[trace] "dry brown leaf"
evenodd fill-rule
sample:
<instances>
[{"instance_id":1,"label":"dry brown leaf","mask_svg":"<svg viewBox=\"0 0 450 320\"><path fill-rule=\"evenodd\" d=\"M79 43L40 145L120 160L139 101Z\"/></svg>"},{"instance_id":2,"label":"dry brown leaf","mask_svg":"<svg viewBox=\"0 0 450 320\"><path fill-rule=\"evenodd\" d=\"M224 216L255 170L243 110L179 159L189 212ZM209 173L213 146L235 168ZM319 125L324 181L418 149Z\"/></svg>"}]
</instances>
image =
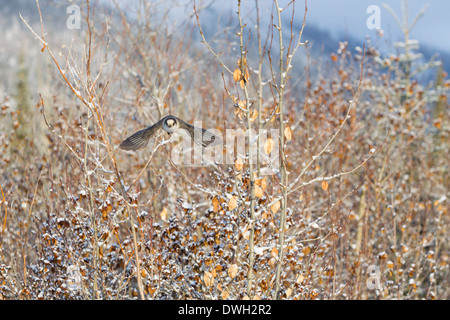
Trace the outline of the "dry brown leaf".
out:
<instances>
[{"instance_id":1,"label":"dry brown leaf","mask_svg":"<svg viewBox=\"0 0 450 320\"><path fill-rule=\"evenodd\" d=\"M237 103L240 108L245 110L247 109L246 106L246 100L242 101L243 100L239 100Z\"/></svg>"},{"instance_id":2,"label":"dry brown leaf","mask_svg":"<svg viewBox=\"0 0 450 320\"><path fill-rule=\"evenodd\" d=\"M243 61L242 66L246 66L247 64L247 59L244 57L242 61L242 63ZM238 62L238 66L241 66L241 59L239 59Z\"/></svg>"},{"instance_id":3,"label":"dry brown leaf","mask_svg":"<svg viewBox=\"0 0 450 320\"><path fill-rule=\"evenodd\" d=\"M164 207L162 211L160 213L160 218L164 221L168 220L167 219L167 216L168 212L166 207Z\"/></svg>"},{"instance_id":4,"label":"dry brown leaf","mask_svg":"<svg viewBox=\"0 0 450 320\"><path fill-rule=\"evenodd\" d=\"M232 195L228 203L229 210L234 210L237 206L237 201L235 197L233 196Z\"/></svg>"},{"instance_id":5,"label":"dry brown leaf","mask_svg":"<svg viewBox=\"0 0 450 320\"><path fill-rule=\"evenodd\" d=\"M242 74L240 69L238 68L236 69L235 69L233 73L233 77L234 81L238 82L239 81L241 80L241 76Z\"/></svg>"},{"instance_id":6,"label":"dry brown leaf","mask_svg":"<svg viewBox=\"0 0 450 320\"><path fill-rule=\"evenodd\" d=\"M242 236L244 239L249 240L250 234L249 226L248 223L245 227L243 233L242 231Z\"/></svg>"},{"instance_id":7,"label":"dry brown leaf","mask_svg":"<svg viewBox=\"0 0 450 320\"><path fill-rule=\"evenodd\" d=\"M278 201L272 205L271 208L272 213L276 213L280 208L281 204L280 201Z\"/></svg>"},{"instance_id":8,"label":"dry brown leaf","mask_svg":"<svg viewBox=\"0 0 450 320\"><path fill-rule=\"evenodd\" d=\"M261 186L264 191L267 187L267 181L266 177L264 177L261 182Z\"/></svg>"},{"instance_id":9,"label":"dry brown leaf","mask_svg":"<svg viewBox=\"0 0 450 320\"><path fill-rule=\"evenodd\" d=\"M204 281L206 286L208 286L208 287L212 285L214 281L214 277L213 276L210 272L206 271L203 278L205 279L203 279Z\"/></svg>"},{"instance_id":10,"label":"dry brown leaf","mask_svg":"<svg viewBox=\"0 0 450 320\"><path fill-rule=\"evenodd\" d=\"M278 254L278 249L276 248L272 248L271 253L271 254L273 258L277 258Z\"/></svg>"},{"instance_id":11,"label":"dry brown leaf","mask_svg":"<svg viewBox=\"0 0 450 320\"><path fill-rule=\"evenodd\" d=\"M254 122L257 117L258 113L259 112L255 109L251 111L250 118L251 122Z\"/></svg>"},{"instance_id":12,"label":"dry brown leaf","mask_svg":"<svg viewBox=\"0 0 450 320\"><path fill-rule=\"evenodd\" d=\"M296 281L299 285L300 284L303 282L304 278L305 277L301 274L297 277Z\"/></svg>"},{"instance_id":13,"label":"dry brown leaf","mask_svg":"<svg viewBox=\"0 0 450 320\"><path fill-rule=\"evenodd\" d=\"M229 296L229 292L227 290L223 290L221 294L221 298L224 300L226 300Z\"/></svg>"},{"instance_id":14,"label":"dry brown leaf","mask_svg":"<svg viewBox=\"0 0 450 320\"><path fill-rule=\"evenodd\" d=\"M274 142L273 139L269 138L265 143L264 145L264 149L266 153L266 154L270 154L272 151L274 146Z\"/></svg>"},{"instance_id":15,"label":"dry brown leaf","mask_svg":"<svg viewBox=\"0 0 450 320\"><path fill-rule=\"evenodd\" d=\"M229 266L228 270L228 274L232 279L236 277L238 271L238 267L237 264L233 264Z\"/></svg>"},{"instance_id":16,"label":"dry brown leaf","mask_svg":"<svg viewBox=\"0 0 450 320\"><path fill-rule=\"evenodd\" d=\"M322 189L325 191L327 191L328 187L328 185L327 181L323 180L325 181L322 181Z\"/></svg>"},{"instance_id":17,"label":"dry brown leaf","mask_svg":"<svg viewBox=\"0 0 450 320\"><path fill-rule=\"evenodd\" d=\"M241 158L237 158L235 162L235 166L238 171L241 171L243 168L243 164L244 166L243 160Z\"/></svg>"},{"instance_id":18,"label":"dry brown leaf","mask_svg":"<svg viewBox=\"0 0 450 320\"><path fill-rule=\"evenodd\" d=\"M276 259L272 257L269 259L269 265L272 267L274 267L276 263Z\"/></svg>"},{"instance_id":19,"label":"dry brown leaf","mask_svg":"<svg viewBox=\"0 0 450 320\"><path fill-rule=\"evenodd\" d=\"M245 87L245 83L243 79L242 81L241 79L240 84L241 89L244 89Z\"/></svg>"},{"instance_id":20,"label":"dry brown leaf","mask_svg":"<svg viewBox=\"0 0 450 320\"><path fill-rule=\"evenodd\" d=\"M260 179L256 179L255 182L255 184L261 187L263 191L265 191L267 187L267 180L265 176L264 178Z\"/></svg>"},{"instance_id":21,"label":"dry brown leaf","mask_svg":"<svg viewBox=\"0 0 450 320\"><path fill-rule=\"evenodd\" d=\"M245 80L248 81L250 74L249 76L249 72L247 68L245 71Z\"/></svg>"},{"instance_id":22,"label":"dry brown leaf","mask_svg":"<svg viewBox=\"0 0 450 320\"><path fill-rule=\"evenodd\" d=\"M290 288L289 287L286 291L286 296L289 297L292 293L292 289Z\"/></svg>"},{"instance_id":23,"label":"dry brown leaf","mask_svg":"<svg viewBox=\"0 0 450 320\"><path fill-rule=\"evenodd\" d=\"M220 202L217 197L214 197L212 201L213 207L213 212L216 213L220 210Z\"/></svg>"},{"instance_id":24,"label":"dry brown leaf","mask_svg":"<svg viewBox=\"0 0 450 320\"><path fill-rule=\"evenodd\" d=\"M257 185L253 186L255 187L255 196L259 198L262 198L263 196L263 189Z\"/></svg>"},{"instance_id":25,"label":"dry brown leaf","mask_svg":"<svg viewBox=\"0 0 450 320\"><path fill-rule=\"evenodd\" d=\"M286 139L286 140L291 141L292 139L292 131L290 127L288 126L287 126L284 131L284 135Z\"/></svg>"}]
</instances>

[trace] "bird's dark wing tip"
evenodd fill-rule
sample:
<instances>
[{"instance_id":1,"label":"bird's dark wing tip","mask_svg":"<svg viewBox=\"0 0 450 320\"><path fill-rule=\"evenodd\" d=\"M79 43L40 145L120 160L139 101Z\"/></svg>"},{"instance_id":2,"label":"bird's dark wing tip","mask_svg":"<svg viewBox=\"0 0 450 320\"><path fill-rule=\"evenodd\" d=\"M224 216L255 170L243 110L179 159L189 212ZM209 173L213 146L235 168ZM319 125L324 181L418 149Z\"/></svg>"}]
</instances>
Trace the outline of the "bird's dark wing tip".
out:
<instances>
[{"instance_id":1,"label":"bird's dark wing tip","mask_svg":"<svg viewBox=\"0 0 450 320\"><path fill-rule=\"evenodd\" d=\"M119 144L119 148L123 150L136 150L142 148L146 146L149 140L148 138L147 140L144 134L145 130L142 130L135 133L129 137L127 138Z\"/></svg>"},{"instance_id":2,"label":"bird's dark wing tip","mask_svg":"<svg viewBox=\"0 0 450 320\"><path fill-rule=\"evenodd\" d=\"M212 146L217 145L221 143L221 139L216 135L207 130L206 129L203 133L203 135L201 143L203 147L207 147L211 145Z\"/></svg>"}]
</instances>

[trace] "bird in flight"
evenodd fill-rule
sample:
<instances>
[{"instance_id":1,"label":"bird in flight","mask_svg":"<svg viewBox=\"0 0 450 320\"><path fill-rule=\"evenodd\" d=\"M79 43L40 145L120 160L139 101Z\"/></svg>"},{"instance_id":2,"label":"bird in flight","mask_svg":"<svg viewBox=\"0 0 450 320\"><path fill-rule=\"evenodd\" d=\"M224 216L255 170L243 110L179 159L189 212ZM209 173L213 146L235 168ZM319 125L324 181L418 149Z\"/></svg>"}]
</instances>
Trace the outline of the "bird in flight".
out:
<instances>
[{"instance_id":1,"label":"bird in flight","mask_svg":"<svg viewBox=\"0 0 450 320\"><path fill-rule=\"evenodd\" d=\"M207 147L212 144L216 144L220 141L218 137L210 132L202 128L195 127L185 122L179 118L171 115L168 115L153 125L139 131L130 136L120 143L119 148L125 150L137 150L145 147L150 139L158 130L162 129L168 133L171 134L180 129L186 130L194 141L203 147Z\"/></svg>"}]
</instances>

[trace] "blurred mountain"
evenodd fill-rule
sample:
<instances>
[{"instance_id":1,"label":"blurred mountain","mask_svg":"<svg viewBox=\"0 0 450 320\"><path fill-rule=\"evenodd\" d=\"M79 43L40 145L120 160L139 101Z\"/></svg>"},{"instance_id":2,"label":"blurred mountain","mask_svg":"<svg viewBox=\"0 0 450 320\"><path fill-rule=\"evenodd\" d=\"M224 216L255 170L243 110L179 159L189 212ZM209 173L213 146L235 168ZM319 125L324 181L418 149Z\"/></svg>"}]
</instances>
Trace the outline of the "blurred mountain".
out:
<instances>
[{"instance_id":1,"label":"blurred mountain","mask_svg":"<svg viewBox=\"0 0 450 320\"><path fill-rule=\"evenodd\" d=\"M0 0L0 15L7 20L14 20L19 19L19 14L26 18L29 23L39 22L39 13L37 9L36 2L32 0L16 0L12 1L4 0ZM65 23L65 19L61 19L61 16L65 15L67 6L71 4L68 1L40 0L39 4L42 10L42 15L46 22L47 23Z\"/></svg>"},{"instance_id":2,"label":"blurred mountain","mask_svg":"<svg viewBox=\"0 0 450 320\"><path fill-rule=\"evenodd\" d=\"M327 59L330 53L336 51L340 41L348 41L352 49L367 42L367 36L371 37L372 44L376 46L382 54L389 54L396 53L392 43L400 40L398 27L385 9L382 13L382 25L385 33L381 39L376 31L367 29L365 22L368 16L365 10L368 4L353 0L344 0L338 3L332 0L316 0L308 2L307 24L303 36L303 40L309 40L311 57L315 59ZM450 2L429 0L427 1L410 1L411 20L423 5L431 2L431 5L421 20L417 24L411 37L419 35L420 47L419 52L423 54L423 58L426 62L434 56L443 61L443 69L450 74L450 49L445 49L450 42L442 40L450 29L435 29L433 22L433 16L437 18L445 12L450 12ZM223 31L229 28L237 30L236 12L237 8L236 1L214 1L200 12L200 18L206 37L213 40L227 36L234 37L234 31L226 35ZM19 22L20 27L25 28L18 17L19 12L31 23L39 23L39 16L35 2L31 0L0 0L0 16L3 20L2 27L7 29L11 21ZM53 31L65 27L68 6L74 3L86 3L79 1L73 1L39 0L43 17L47 29ZM192 13L192 1L178 0L172 9L172 19L175 24L182 20ZM270 22L272 7L272 1L259 1L261 19L262 33L265 33ZM254 1L244 1L245 17L248 21L249 28L253 29L252 40L255 44L255 32ZM304 1L297 1L295 10L296 18L293 24L293 33L297 35L301 25L304 9ZM97 7L101 7L106 11L114 9L113 1L99 0L90 2ZM134 10L126 10L140 3L136 0L123 0L118 2L125 10L127 14ZM283 14L284 33L289 37L290 29L290 14ZM386 1L400 14L398 1ZM179 28L179 33L175 29L174 36L183 34L183 28ZM290 1L280 0L280 6L287 5ZM191 16L190 23L195 25L195 19ZM128 17L133 20L131 12ZM196 5L201 6L202 0ZM237 39L227 39L233 42ZM424 37L424 31L428 36ZM202 2L208 4L207 0Z\"/></svg>"}]
</instances>

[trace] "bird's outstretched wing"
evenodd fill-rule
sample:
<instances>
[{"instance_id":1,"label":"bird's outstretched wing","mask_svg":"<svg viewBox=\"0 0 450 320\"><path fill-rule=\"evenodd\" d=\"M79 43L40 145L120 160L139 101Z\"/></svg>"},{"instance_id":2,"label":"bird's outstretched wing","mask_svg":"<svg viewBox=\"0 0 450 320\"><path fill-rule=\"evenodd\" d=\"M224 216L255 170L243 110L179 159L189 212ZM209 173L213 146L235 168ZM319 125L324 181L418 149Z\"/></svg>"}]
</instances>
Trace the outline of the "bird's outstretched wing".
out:
<instances>
[{"instance_id":1,"label":"bird's outstretched wing","mask_svg":"<svg viewBox=\"0 0 450 320\"><path fill-rule=\"evenodd\" d=\"M216 145L216 144L220 143L219 137L215 135L209 131L202 128L196 127L193 126L185 122L180 119L178 119L178 120L180 124L180 128L185 129L196 143L203 146L203 147L207 147L211 145Z\"/></svg>"},{"instance_id":2,"label":"bird's outstretched wing","mask_svg":"<svg viewBox=\"0 0 450 320\"><path fill-rule=\"evenodd\" d=\"M149 139L162 127L163 121L162 119L153 125L145 129L138 131L124 140L120 143L119 148L125 150L136 150L145 147L148 143Z\"/></svg>"}]
</instances>

